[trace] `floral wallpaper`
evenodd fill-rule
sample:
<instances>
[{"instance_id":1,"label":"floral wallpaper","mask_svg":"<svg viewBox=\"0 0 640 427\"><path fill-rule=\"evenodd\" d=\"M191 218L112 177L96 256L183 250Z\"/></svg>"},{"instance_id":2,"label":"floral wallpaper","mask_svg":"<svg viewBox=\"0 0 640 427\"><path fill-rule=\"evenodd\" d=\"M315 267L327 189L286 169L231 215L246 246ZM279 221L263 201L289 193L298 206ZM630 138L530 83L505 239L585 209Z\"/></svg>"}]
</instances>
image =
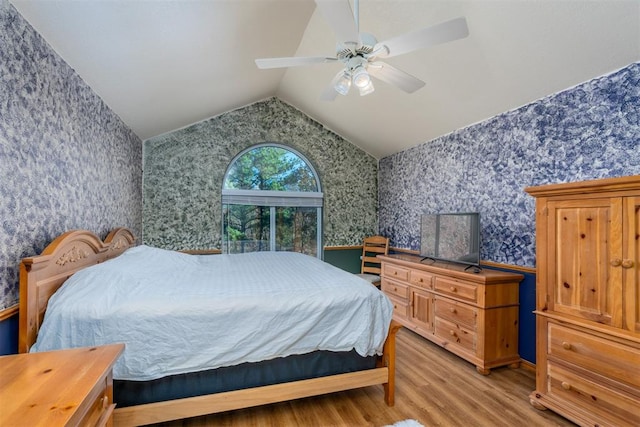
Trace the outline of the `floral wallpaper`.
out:
<instances>
[{"instance_id":1,"label":"floral wallpaper","mask_svg":"<svg viewBox=\"0 0 640 427\"><path fill-rule=\"evenodd\" d=\"M0 281L0 310L18 303L19 262L24 257L38 254L58 235L71 229L88 229L104 237L112 227L129 226L138 236L141 231L141 216L142 142L53 50L6 0L0 0Z\"/></svg>"},{"instance_id":2,"label":"floral wallpaper","mask_svg":"<svg viewBox=\"0 0 640 427\"><path fill-rule=\"evenodd\" d=\"M145 244L170 249L208 249L221 247L221 189L226 168L236 155L248 147L261 143L278 143L295 149L309 160L319 176L324 197L323 244L327 246L361 244L362 238L377 231L377 160L288 104L274 97L215 117L174 132L144 141L143 226L143 240Z\"/></svg>"},{"instance_id":3,"label":"floral wallpaper","mask_svg":"<svg viewBox=\"0 0 640 427\"><path fill-rule=\"evenodd\" d=\"M381 233L390 237L392 246L419 250L419 218L422 213L476 211L481 213L481 259L517 266L535 266L535 200L523 190L528 186L640 174L640 63L634 63L618 71L497 116L484 122L462 129L383 159L379 163L379 220Z\"/></svg>"}]
</instances>

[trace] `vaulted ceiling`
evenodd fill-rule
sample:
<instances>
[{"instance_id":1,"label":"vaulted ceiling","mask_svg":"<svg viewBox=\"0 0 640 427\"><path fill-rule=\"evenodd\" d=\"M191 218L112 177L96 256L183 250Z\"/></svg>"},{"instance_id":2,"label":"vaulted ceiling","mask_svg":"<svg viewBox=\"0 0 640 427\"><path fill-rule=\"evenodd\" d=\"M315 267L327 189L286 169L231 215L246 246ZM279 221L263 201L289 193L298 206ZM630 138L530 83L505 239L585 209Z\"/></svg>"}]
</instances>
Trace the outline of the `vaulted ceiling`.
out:
<instances>
[{"instance_id":1,"label":"vaulted ceiling","mask_svg":"<svg viewBox=\"0 0 640 427\"><path fill-rule=\"evenodd\" d=\"M360 30L374 34L379 41L461 16L467 18L469 37L388 59L388 63L425 81L427 85L411 95L374 79L375 93L361 97L354 91L331 102L321 101L320 94L342 66L339 62L286 69L259 70L254 63L255 58L335 55L336 37L312 0L9 0L25 18L140 138L146 139L246 105L276 95L379 159L618 69L640 60L640 0L359 0Z\"/></svg>"}]
</instances>

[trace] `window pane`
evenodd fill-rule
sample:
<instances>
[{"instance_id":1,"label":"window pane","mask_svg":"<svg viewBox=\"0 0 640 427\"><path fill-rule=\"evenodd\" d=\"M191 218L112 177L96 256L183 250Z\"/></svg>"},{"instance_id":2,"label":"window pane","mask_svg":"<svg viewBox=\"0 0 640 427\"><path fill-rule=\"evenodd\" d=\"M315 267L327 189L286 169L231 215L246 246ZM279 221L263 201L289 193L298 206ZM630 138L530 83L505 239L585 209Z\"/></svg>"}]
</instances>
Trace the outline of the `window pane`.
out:
<instances>
[{"instance_id":1,"label":"window pane","mask_svg":"<svg viewBox=\"0 0 640 427\"><path fill-rule=\"evenodd\" d=\"M304 160L291 151L275 146L261 146L248 151L236 159L229 169L223 187L225 189L260 190L283 191L319 191L315 176Z\"/></svg>"},{"instance_id":2,"label":"window pane","mask_svg":"<svg viewBox=\"0 0 640 427\"><path fill-rule=\"evenodd\" d=\"M227 249L225 253L239 253L261 251L270 251L269 241L270 229L270 207L247 205L231 205L225 204L223 207L223 246Z\"/></svg>"},{"instance_id":3,"label":"window pane","mask_svg":"<svg viewBox=\"0 0 640 427\"><path fill-rule=\"evenodd\" d=\"M317 229L317 208L302 207L278 207L276 210L276 251L292 251L317 256L317 240L318 236Z\"/></svg>"}]
</instances>

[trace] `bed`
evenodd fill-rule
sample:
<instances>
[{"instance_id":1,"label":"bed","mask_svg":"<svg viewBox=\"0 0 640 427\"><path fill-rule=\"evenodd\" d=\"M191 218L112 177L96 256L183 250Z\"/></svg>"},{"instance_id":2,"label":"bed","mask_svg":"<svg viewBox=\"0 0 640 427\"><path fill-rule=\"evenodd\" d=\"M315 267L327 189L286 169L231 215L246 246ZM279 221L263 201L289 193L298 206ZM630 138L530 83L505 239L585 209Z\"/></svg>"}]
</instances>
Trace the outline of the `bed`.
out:
<instances>
[{"instance_id":1,"label":"bed","mask_svg":"<svg viewBox=\"0 0 640 427\"><path fill-rule=\"evenodd\" d=\"M178 368L165 366L165 360L150 360L145 362L154 372L137 369L135 363L114 368L114 397L119 406L114 413L115 425L140 425L208 414L362 387L382 384L385 391L385 402L392 407L394 400L395 334L401 325L389 320L384 304L373 311L384 312L380 319L366 320L383 325L384 334L360 332L359 339L349 350L349 343L315 344L305 343L306 335L317 335L310 328L334 318L342 324L333 329L343 329L345 321L355 323L353 316L361 316L356 311L342 319L334 315L317 317L305 327L304 319L312 312L300 313L295 324L312 332L305 334L289 326L262 342L257 338L227 350L243 350L246 358L234 362L224 361L224 354L207 361L208 349L186 351L197 359L196 369L187 364ZM48 350L61 343L50 343L48 328L57 332L52 335L63 335L57 305L70 305L62 296L69 289L78 289L97 301L107 300L96 305L110 307L124 289L116 287L115 295L105 291L105 285L92 285L93 279L81 282L80 276L94 274L105 276L104 269L130 258L134 265L144 265L145 256L184 264L185 277L190 277L202 268L218 268L215 264L224 259L225 255L176 255L142 245L136 246L133 234L127 228L116 228L103 241L91 232L82 230L70 231L56 238L40 255L23 259L20 268L20 318L19 351L26 352L33 350ZM221 336L213 333L221 330L232 336L236 322L217 318L215 328L201 329L198 336L207 336L206 342L219 342ZM266 296L249 297L261 283L254 283L242 292L242 286L234 284L232 288L238 287L243 305L248 305L251 311L260 311L254 303ZM261 273L264 269L259 262L274 262L268 258L262 261L255 255L251 261ZM291 348L294 341L316 350L307 352ZM154 293L145 288L138 288L144 300L154 298ZM186 325L199 323L190 316L200 311L195 309L185 315ZM278 348L271 356L260 352L274 342ZM227 278L246 268L235 266L225 274ZM295 264L302 255L289 255L286 264ZM132 352L140 339L127 336ZM209 300L195 292L203 307L210 305ZM170 309L181 305L181 297L177 294L172 296L176 302ZM135 318L134 334L145 321ZM50 299L52 308L44 323L45 315ZM126 323L120 322L114 329L121 330ZM172 323L157 329L171 330ZM107 343L99 340L87 345ZM300 301L295 303L299 307L307 304ZM166 288L159 293L172 292ZM84 345L72 342L71 346Z\"/></svg>"}]
</instances>

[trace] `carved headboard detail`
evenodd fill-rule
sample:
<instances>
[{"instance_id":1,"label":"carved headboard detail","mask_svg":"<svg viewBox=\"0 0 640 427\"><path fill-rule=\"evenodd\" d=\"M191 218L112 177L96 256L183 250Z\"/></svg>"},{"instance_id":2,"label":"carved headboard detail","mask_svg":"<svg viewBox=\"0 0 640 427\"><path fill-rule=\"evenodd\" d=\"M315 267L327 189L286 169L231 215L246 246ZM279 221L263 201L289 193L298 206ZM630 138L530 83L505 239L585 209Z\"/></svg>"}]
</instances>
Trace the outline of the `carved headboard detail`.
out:
<instances>
[{"instance_id":1,"label":"carved headboard detail","mask_svg":"<svg viewBox=\"0 0 640 427\"><path fill-rule=\"evenodd\" d=\"M67 232L61 235L48 245L40 255L23 259L20 266L19 341L18 349L20 353L28 352L31 346L35 341L46 310L48 300L64 281L76 272L82 269L118 256L128 248L134 245L136 239L131 231L127 228L122 227L112 230L103 241L92 232L84 230L75 230Z\"/></svg>"}]
</instances>

